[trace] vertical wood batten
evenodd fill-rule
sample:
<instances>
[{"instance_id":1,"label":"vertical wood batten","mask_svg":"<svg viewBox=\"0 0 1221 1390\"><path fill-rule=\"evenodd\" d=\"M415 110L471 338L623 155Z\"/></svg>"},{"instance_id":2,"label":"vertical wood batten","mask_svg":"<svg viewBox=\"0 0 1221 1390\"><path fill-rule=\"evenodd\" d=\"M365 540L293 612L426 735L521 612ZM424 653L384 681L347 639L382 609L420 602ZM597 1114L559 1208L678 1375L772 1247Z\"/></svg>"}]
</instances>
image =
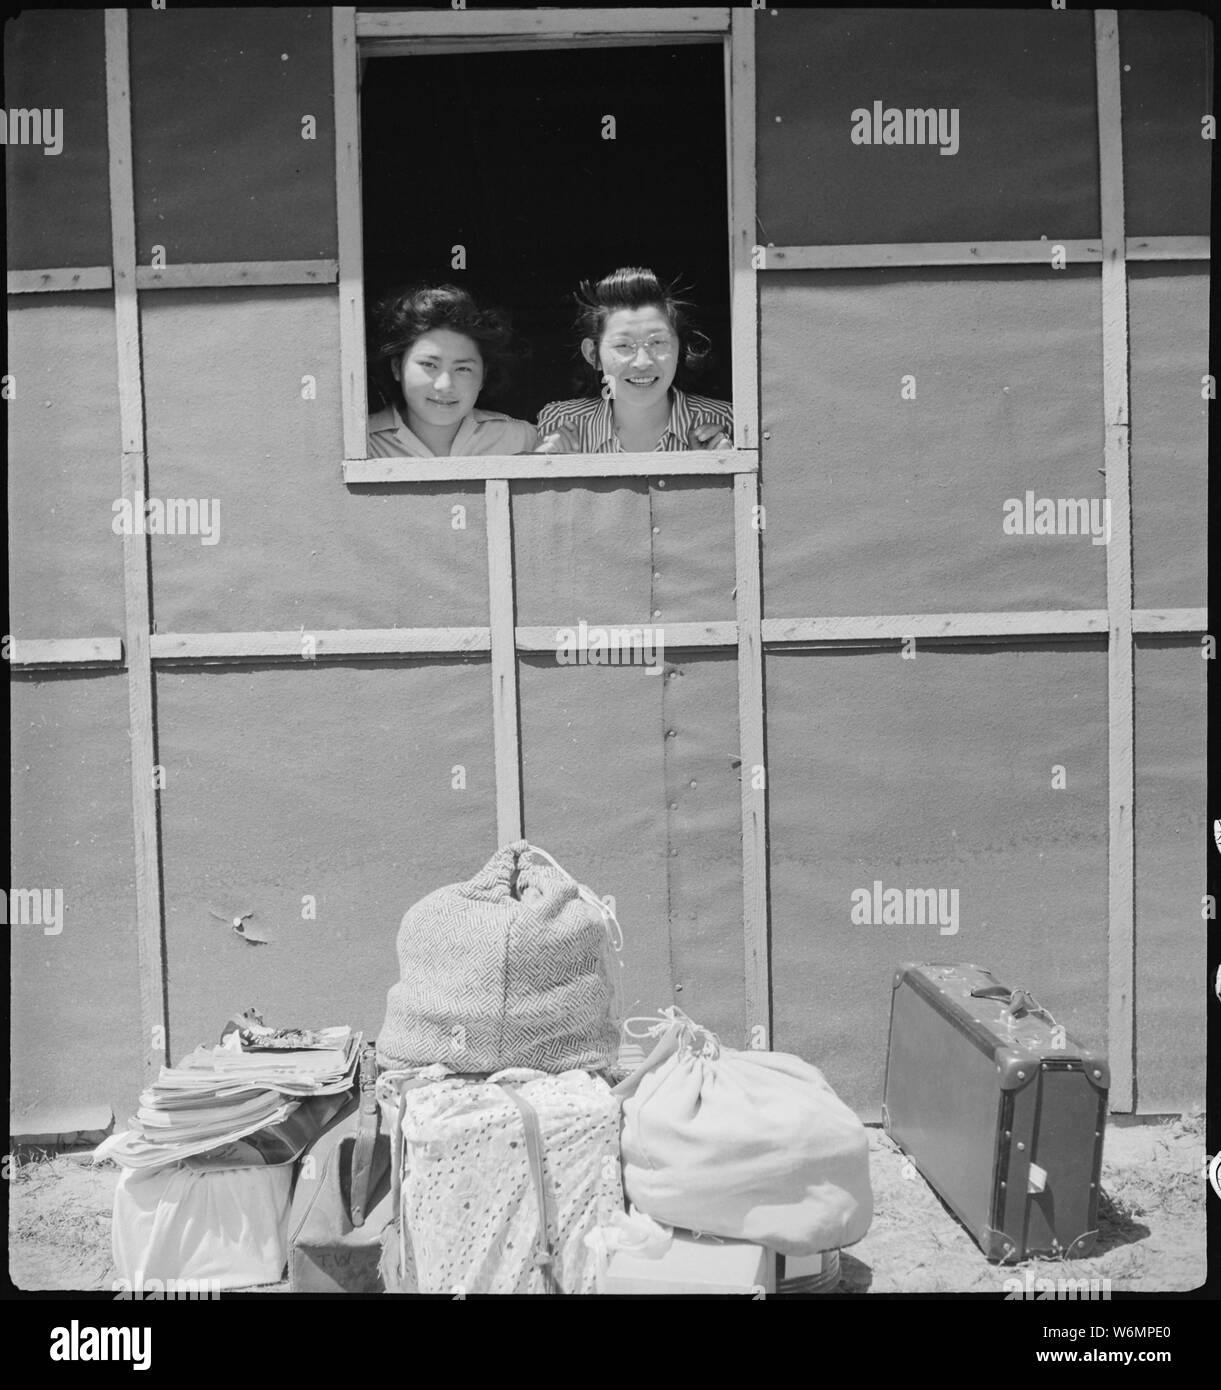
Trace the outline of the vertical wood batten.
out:
<instances>
[{"instance_id":1,"label":"vertical wood batten","mask_svg":"<svg viewBox=\"0 0 1221 1390\"><path fill-rule=\"evenodd\" d=\"M765 1028L764 1047L772 1047L768 903L768 880L760 534L757 509L760 497L758 473L735 475L734 494L736 613L738 624L738 698L741 788L745 1045L750 1047L758 1024ZM729 111L729 180L731 224L734 422L736 448L759 447L758 302L753 253L756 220L755 135L755 11L734 9L727 57Z\"/></svg>"},{"instance_id":2,"label":"vertical wood batten","mask_svg":"<svg viewBox=\"0 0 1221 1390\"><path fill-rule=\"evenodd\" d=\"M1106 488L1111 510L1111 538L1107 546L1109 811L1108 818L1108 1048L1111 1071L1110 1109L1134 1111L1136 1102L1135 1045L1134 664L1132 632L1132 536L1130 495L1128 306L1127 301L1121 99L1121 71L1116 10L1099 10L1094 15L1097 78L1102 252L1101 269Z\"/></svg>"},{"instance_id":3,"label":"vertical wood batten","mask_svg":"<svg viewBox=\"0 0 1221 1390\"><path fill-rule=\"evenodd\" d=\"M509 484L507 480L488 480L485 485L488 555L491 659L493 687L493 730L498 844L503 845L522 838L523 828L515 628L515 608Z\"/></svg>"},{"instance_id":4,"label":"vertical wood batten","mask_svg":"<svg viewBox=\"0 0 1221 1390\"><path fill-rule=\"evenodd\" d=\"M731 302L733 389L735 448L757 449L759 444L758 333L758 297L753 253L756 233L755 94L755 11L734 8L727 53L729 118L728 142L732 295Z\"/></svg>"},{"instance_id":5,"label":"vertical wood batten","mask_svg":"<svg viewBox=\"0 0 1221 1390\"><path fill-rule=\"evenodd\" d=\"M355 7L333 8L333 66L336 174L341 391L345 459L367 458L367 411L364 324L363 256L361 231L359 94Z\"/></svg>"},{"instance_id":6,"label":"vertical wood batten","mask_svg":"<svg viewBox=\"0 0 1221 1390\"><path fill-rule=\"evenodd\" d=\"M123 536L123 562L135 867L137 950L140 979L140 1052L148 1077L170 1056L157 796L153 782L156 757L150 649L149 537L133 530ZM105 13L105 49L110 203L121 440L121 492L135 513L140 509L137 493L147 494L140 322L136 283L136 253L128 24L126 12L109 8Z\"/></svg>"}]
</instances>

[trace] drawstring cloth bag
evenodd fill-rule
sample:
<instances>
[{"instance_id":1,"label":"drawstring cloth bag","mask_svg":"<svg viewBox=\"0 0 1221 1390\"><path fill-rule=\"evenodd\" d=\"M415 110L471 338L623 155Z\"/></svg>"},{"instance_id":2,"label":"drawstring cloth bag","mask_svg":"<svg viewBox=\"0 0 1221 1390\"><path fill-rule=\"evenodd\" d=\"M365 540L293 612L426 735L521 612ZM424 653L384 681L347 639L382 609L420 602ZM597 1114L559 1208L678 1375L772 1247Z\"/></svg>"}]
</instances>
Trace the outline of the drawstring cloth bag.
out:
<instances>
[{"instance_id":1,"label":"drawstring cloth bag","mask_svg":"<svg viewBox=\"0 0 1221 1390\"><path fill-rule=\"evenodd\" d=\"M613 953L622 944L612 912L587 888L579 884L548 855L522 840L501 848L474 878L440 888L413 906L403 917L397 939L400 979L388 992L386 1017L378 1038L378 1061L383 1068L398 1069L442 1063L460 1073L492 1073L509 1067L525 1067L556 1074L573 1069L600 1071L615 1065L618 1031L612 1012L618 969Z\"/></svg>"},{"instance_id":2,"label":"drawstring cloth bag","mask_svg":"<svg viewBox=\"0 0 1221 1390\"><path fill-rule=\"evenodd\" d=\"M693 1231L754 1242L785 1254L805 1255L853 1244L866 1234L872 1217L867 1134L859 1118L836 1095L817 1068L788 1053L731 1050L675 1008L646 1031L658 1037L657 1045L637 1070L614 1089L623 1101L622 1161L624 1191L630 1202L658 1221Z\"/></svg>"}]
</instances>

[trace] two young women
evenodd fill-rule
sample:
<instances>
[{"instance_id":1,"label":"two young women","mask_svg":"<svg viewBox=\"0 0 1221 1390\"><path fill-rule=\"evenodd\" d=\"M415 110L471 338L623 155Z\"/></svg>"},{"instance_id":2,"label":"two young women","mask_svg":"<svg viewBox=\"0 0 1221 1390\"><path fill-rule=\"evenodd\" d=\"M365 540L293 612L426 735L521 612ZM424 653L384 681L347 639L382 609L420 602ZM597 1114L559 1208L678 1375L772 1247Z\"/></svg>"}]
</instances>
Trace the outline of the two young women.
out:
<instances>
[{"instance_id":1,"label":"two young women","mask_svg":"<svg viewBox=\"0 0 1221 1390\"><path fill-rule=\"evenodd\" d=\"M512 351L512 336L506 318L496 310L480 309L465 291L449 286L412 291L385 302L377 313L372 361L397 402L370 417L369 457L501 454L536 452L642 452L724 448L732 445L732 416L728 403L680 391L673 383L680 366L690 369L701 365L700 337L689 325L685 305L648 270L632 267L617 270L594 285L585 282L578 293L580 346L592 391L588 397L550 403L539 412L538 426L475 406L483 387L494 386ZM394 386L384 380L388 368Z\"/></svg>"}]
</instances>

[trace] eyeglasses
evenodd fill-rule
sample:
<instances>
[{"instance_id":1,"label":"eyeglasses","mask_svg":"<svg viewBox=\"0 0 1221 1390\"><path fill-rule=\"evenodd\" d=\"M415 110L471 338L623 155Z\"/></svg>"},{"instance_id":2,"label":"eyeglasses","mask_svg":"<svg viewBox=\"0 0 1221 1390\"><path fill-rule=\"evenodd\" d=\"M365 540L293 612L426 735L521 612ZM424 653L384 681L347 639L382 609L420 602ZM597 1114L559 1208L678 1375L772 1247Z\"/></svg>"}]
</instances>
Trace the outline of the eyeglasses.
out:
<instances>
[{"instance_id":1,"label":"eyeglasses","mask_svg":"<svg viewBox=\"0 0 1221 1390\"><path fill-rule=\"evenodd\" d=\"M650 337L642 342L638 341L621 341L605 344L606 350L621 362L630 362L642 347L652 360L665 360L674 354L675 344L671 338L659 335Z\"/></svg>"}]
</instances>

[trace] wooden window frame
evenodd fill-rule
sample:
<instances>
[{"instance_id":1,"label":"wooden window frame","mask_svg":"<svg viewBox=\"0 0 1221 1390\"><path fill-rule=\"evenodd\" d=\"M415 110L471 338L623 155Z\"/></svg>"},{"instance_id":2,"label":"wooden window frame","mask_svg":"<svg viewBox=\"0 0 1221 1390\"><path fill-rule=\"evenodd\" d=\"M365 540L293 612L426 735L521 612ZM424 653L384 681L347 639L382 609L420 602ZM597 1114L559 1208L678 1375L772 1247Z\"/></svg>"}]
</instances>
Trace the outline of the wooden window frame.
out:
<instances>
[{"instance_id":1,"label":"wooden window frame","mask_svg":"<svg viewBox=\"0 0 1221 1390\"><path fill-rule=\"evenodd\" d=\"M739 160L734 160L734 137L739 125L731 54L754 34L729 7L624 10L592 9L362 12L352 6L333 9L337 205L340 217L338 257L344 441L343 476L348 484L533 478L638 477L667 473L723 475L758 471L756 299L745 214L734 203L735 172L743 190L748 182L753 226L753 42L750 55L748 95L738 85L739 107L749 95L752 139L739 142ZM721 452L685 451L666 455L664 471L655 453L488 456L449 456L433 460L368 458L359 99L359 78L367 59L460 52L494 52L677 43L715 43L719 38L725 57L725 91L732 290L734 449Z\"/></svg>"}]
</instances>

